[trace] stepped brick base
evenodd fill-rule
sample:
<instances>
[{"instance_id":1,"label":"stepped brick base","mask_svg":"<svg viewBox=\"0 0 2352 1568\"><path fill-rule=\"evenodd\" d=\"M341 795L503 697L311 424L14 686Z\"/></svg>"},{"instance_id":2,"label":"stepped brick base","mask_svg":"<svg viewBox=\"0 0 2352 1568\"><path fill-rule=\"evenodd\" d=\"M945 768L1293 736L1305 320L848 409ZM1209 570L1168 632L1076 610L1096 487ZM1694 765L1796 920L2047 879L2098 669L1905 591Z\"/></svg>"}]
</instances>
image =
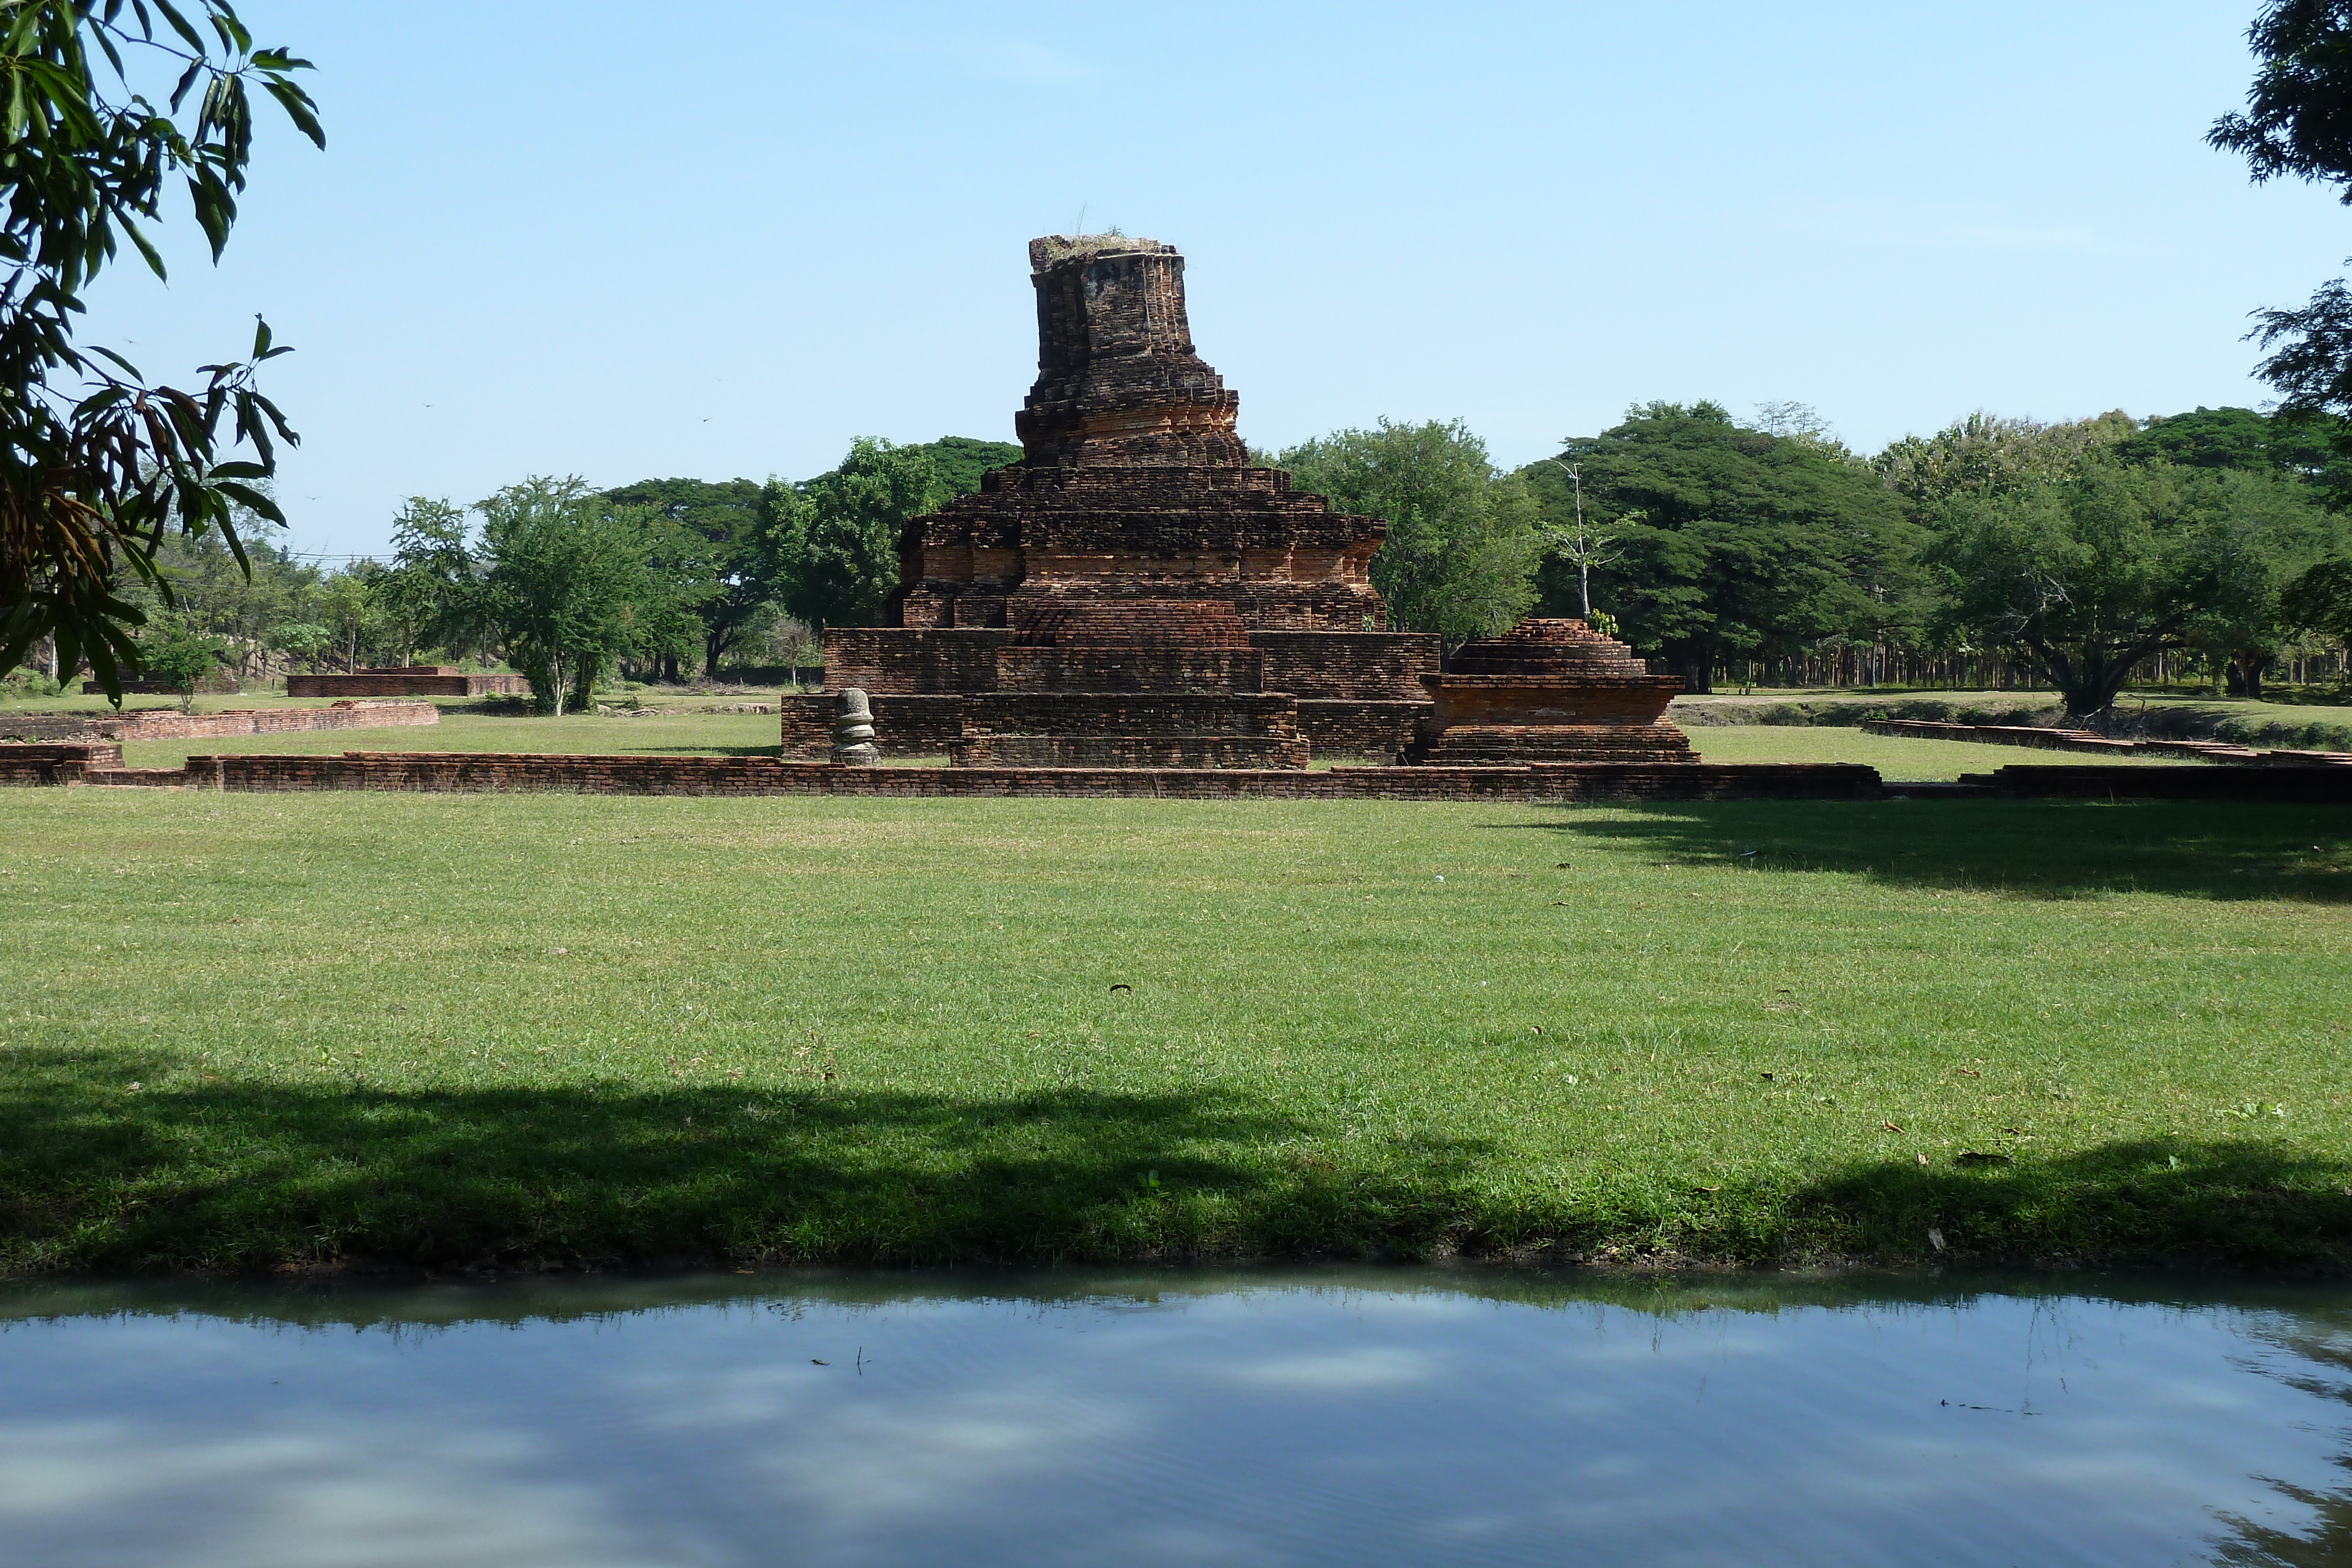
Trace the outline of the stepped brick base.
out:
<instances>
[{"instance_id":1,"label":"stepped brick base","mask_svg":"<svg viewBox=\"0 0 2352 1568\"><path fill-rule=\"evenodd\" d=\"M1614 762L1693 763L1698 760L1683 731L1672 723L1527 726L1497 725L1445 726L1424 719L1409 755L1415 764L1461 765L1484 763L1605 761Z\"/></svg>"},{"instance_id":2,"label":"stepped brick base","mask_svg":"<svg viewBox=\"0 0 2352 1568\"><path fill-rule=\"evenodd\" d=\"M1327 758L1344 756L1386 763L1394 763L1412 738L1416 720L1430 711L1428 701L1370 701L1312 699L1300 697L1297 705L1299 728L1318 756Z\"/></svg>"},{"instance_id":3,"label":"stepped brick base","mask_svg":"<svg viewBox=\"0 0 2352 1568\"><path fill-rule=\"evenodd\" d=\"M1303 738L1216 734L1010 735L969 734L950 746L950 758L954 767L1177 768L1305 768L1308 764L1310 748Z\"/></svg>"}]
</instances>

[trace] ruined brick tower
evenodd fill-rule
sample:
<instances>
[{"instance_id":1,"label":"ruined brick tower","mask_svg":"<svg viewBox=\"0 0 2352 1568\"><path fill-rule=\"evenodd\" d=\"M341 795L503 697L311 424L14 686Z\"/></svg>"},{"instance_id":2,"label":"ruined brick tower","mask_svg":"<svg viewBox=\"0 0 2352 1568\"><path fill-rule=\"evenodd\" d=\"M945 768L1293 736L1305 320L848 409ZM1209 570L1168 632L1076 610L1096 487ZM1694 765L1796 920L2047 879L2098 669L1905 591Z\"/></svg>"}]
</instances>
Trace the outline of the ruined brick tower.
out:
<instances>
[{"instance_id":1,"label":"ruined brick tower","mask_svg":"<svg viewBox=\"0 0 2352 1568\"><path fill-rule=\"evenodd\" d=\"M1253 466L1235 430L1238 397L1194 350L1186 312L1182 256L1157 241L1120 236L1046 237L1028 246L1039 331L1039 374L1015 420L1024 460L985 475L980 491L908 524L900 542L901 582L880 627L827 632L827 687L861 686L874 696L877 743L896 753L948 752L956 762L1082 766L1302 766L1314 747L1392 760L1431 705L1418 680L1438 664L1434 637L1385 632L1385 608L1368 574L1386 523L1333 512L1322 497L1292 490L1286 473ZM785 753L813 755L814 731L786 706Z\"/></svg>"}]
</instances>

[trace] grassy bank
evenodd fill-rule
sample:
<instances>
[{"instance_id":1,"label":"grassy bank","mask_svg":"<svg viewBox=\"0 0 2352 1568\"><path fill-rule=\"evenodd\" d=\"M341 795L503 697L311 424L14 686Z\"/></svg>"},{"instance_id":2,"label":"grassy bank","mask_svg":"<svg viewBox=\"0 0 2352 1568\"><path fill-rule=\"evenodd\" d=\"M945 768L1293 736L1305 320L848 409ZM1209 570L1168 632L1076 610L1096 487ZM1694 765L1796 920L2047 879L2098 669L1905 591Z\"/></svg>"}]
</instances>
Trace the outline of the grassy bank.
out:
<instances>
[{"instance_id":1,"label":"grassy bank","mask_svg":"<svg viewBox=\"0 0 2352 1568\"><path fill-rule=\"evenodd\" d=\"M1643 1254L1748 1262L1834 1255L1986 1255L2341 1262L2352 1249L2347 958L2352 823L2329 810L2033 803L1730 804L1612 810L1358 804L221 795L28 790L10 795L0 998L0 1258L9 1269L540 1259L1005 1260L1299 1252Z\"/></svg>"}]
</instances>

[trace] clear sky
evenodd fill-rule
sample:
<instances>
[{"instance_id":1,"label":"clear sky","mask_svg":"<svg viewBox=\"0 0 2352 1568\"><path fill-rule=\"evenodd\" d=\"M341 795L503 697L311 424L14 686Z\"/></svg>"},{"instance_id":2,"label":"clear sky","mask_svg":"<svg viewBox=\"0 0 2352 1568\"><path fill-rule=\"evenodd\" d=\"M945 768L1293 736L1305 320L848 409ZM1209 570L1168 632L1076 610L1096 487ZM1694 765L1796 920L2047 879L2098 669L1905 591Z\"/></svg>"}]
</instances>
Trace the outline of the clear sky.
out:
<instances>
[{"instance_id":1,"label":"clear sky","mask_svg":"<svg viewBox=\"0 0 2352 1568\"><path fill-rule=\"evenodd\" d=\"M1005 438L1035 365L1025 240L1077 225L1161 238L1185 252L1195 341L1240 394L1243 434L1266 446L1378 419L1464 418L1507 466L1610 425L1635 400L1804 401L1864 451L1979 409L2044 418L2260 402L2246 312L2301 301L2352 252L2352 214L2315 187L2248 185L2242 162L2204 147L2204 128L2244 98L2252 1L2030 4L1101 5L633 5L490 0L318 5L243 0L256 36L310 57L330 148L313 152L268 110L251 188L224 265L205 265L190 220L174 214L171 285L123 266L97 292L86 340L121 346L150 374L177 378L247 346L257 310L295 348L267 382L305 438L279 485L297 551L380 551L404 496L473 500L522 476L804 477L834 465L855 436Z\"/></svg>"}]
</instances>

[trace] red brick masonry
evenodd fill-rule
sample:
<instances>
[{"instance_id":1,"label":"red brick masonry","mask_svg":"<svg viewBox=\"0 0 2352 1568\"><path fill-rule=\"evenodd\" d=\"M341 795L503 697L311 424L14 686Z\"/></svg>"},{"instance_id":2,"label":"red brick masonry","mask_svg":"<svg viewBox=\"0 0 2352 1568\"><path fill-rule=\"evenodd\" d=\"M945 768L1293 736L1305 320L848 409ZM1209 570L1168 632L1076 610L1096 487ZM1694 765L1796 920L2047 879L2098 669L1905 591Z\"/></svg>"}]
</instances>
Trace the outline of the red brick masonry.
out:
<instances>
[{"instance_id":1,"label":"red brick masonry","mask_svg":"<svg viewBox=\"0 0 2352 1568\"><path fill-rule=\"evenodd\" d=\"M430 702L397 700L375 701L343 700L326 707L228 711L211 714L187 714L167 709L121 715L28 715L0 718L0 738L36 740L100 739L116 741L182 738L220 738L252 735L435 725L440 711Z\"/></svg>"},{"instance_id":2,"label":"red brick masonry","mask_svg":"<svg viewBox=\"0 0 2352 1568\"><path fill-rule=\"evenodd\" d=\"M1557 801L1755 798L1870 800L1883 792L1875 771L1854 765L1707 765L1585 764L1469 768L858 768L776 758L573 755L348 752L341 755L194 757L173 782L240 790L381 789L444 792L545 790L607 794L1097 797Z\"/></svg>"},{"instance_id":3,"label":"red brick masonry","mask_svg":"<svg viewBox=\"0 0 2352 1568\"><path fill-rule=\"evenodd\" d=\"M2261 750L2227 742L2181 739L2115 739L2086 731L2036 727L1971 725L1928 720L1866 720L1861 727L1869 734L2122 756L2164 756L2220 762L2294 766L2320 765L2352 766L2352 754L2296 750Z\"/></svg>"},{"instance_id":4,"label":"red brick masonry","mask_svg":"<svg viewBox=\"0 0 2352 1568\"><path fill-rule=\"evenodd\" d=\"M1886 795L1874 769L1849 764L1546 764L1478 767L1339 768L1327 770L1218 768L854 768L768 758L359 752L322 755L191 757L184 770L121 768L118 744L0 744L0 785L139 784L254 790L386 789L433 792L552 791L606 794L764 796L809 795L1449 800L1549 802L1658 800L1760 799L1875 800ZM2217 800L2352 804L2352 768L2319 766L2249 768L2163 768L2090 766L2011 767L1963 780L1991 794L2018 798Z\"/></svg>"},{"instance_id":5,"label":"red brick masonry","mask_svg":"<svg viewBox=\"0 0 2352 1568\"><path fill-rule=\"evenodd\" d=\"M373 670L347 674L289 674L287 678L288 697L386 697L473 696L487 695L521 695L530 691L526 677L510 674L466 674L446 667L423 667L409 669Z\"/></svg>"}]
</instances>

